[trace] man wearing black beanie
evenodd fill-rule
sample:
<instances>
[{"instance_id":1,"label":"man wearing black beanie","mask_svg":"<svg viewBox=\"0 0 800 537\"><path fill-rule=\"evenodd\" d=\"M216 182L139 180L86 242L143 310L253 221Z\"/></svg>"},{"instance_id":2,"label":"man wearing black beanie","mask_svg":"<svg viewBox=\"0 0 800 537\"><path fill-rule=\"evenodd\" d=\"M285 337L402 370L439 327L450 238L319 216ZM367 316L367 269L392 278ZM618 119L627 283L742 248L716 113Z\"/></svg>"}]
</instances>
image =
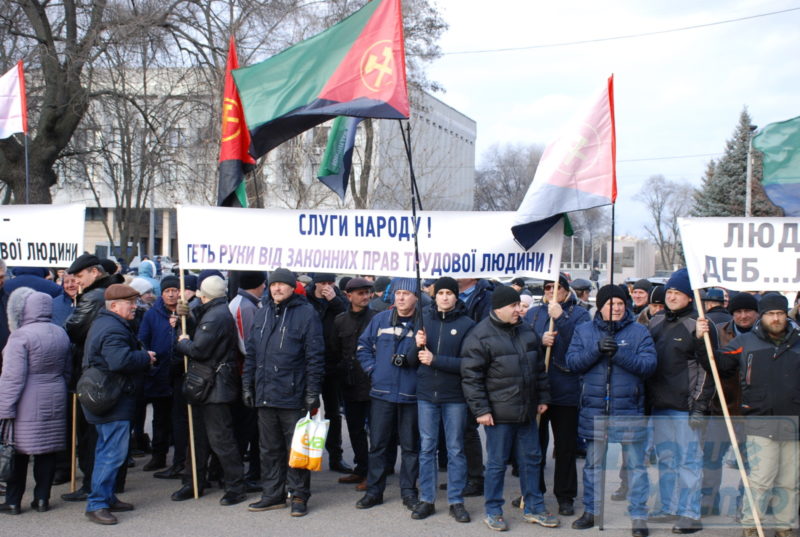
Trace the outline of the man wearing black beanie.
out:
<instances>
[{"instance_id":1,"label":"man wearing black beanie","mask_svg":"<svg viewBox=\"0 0 800 537\"><path fill-rule=\"evenodd\" d=\"M549 384L542 355L540 339L528 324L520 320L521 309L519 292L510 287L498 286L492 294L490 315L472 329L463 342L461 368L463 392L469 406L486 435L486 463L484 488L485 522L492 530L504 531L509 528L503 517L503 489L507 458L515 445L522 493L525 501L524 519L528 522L554 528L560 524L559 519L547 511L539 481L539 475L542 456L539 444L536 416L545 412L550 401Z\"/></svg>"},{"instance_id":2,"label":"man wearing black beanie","mask_svg":"<svg viewBox=\"0 0 800 537\"><path fill-rule=\"evenodd\" d=\"M741 410L745 417L743 424L748 453L757 453L758 457L749 457L747 471L755 504L762 522L767 519L766 510L768 504L772 509L773 526L777 537L790 537L797 525L798 487L798 439L797 420L800 415L800 359L800 329L788 320L788 300L777 292L763 295L758 305L760 317L752 330L736 337L714 353L721 376L726 376L738 371L747 373L738 375L742 390ZM746 537L757 536L751 504L744 501L741 522ZM698 338L709 332L710 322L698 319L696 329ZM795 422L788 424L786 420L763 418L768 416L791 416ZM781 498L780 502L770 501L770 498Z\"/></svg>"}]
</instances>

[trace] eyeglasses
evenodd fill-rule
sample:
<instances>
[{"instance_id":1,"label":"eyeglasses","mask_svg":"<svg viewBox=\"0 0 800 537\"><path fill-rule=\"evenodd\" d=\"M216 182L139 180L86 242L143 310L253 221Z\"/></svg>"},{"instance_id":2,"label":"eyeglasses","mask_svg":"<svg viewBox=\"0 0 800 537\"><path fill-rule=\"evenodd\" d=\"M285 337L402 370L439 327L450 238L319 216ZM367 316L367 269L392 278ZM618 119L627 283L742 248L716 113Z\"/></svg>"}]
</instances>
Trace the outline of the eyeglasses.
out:
<instances>
[{"instance_id":1,"label":"eyeglasses","mask_svg":"<svg viewBox=\"0 0 800 537\"><path fill-rule=\"evenodd\" d=\"M544 290L546 291L549 291L553 289L554 285L550 284L548 284L544 286Z\"/></svg>"}]
</instances>

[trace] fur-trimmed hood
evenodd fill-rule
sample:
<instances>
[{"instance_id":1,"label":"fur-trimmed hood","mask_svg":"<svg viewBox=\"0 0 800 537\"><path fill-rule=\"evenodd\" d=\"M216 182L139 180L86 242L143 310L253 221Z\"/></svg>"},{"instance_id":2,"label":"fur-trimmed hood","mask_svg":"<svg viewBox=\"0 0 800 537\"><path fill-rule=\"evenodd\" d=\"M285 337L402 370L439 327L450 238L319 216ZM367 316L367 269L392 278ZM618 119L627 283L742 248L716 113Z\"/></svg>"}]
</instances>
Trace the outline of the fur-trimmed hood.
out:
<instances>
[{"instance_id":1,"label":"fur-trimmed hood","mask_svg":"<svg viewBox=\"0 0 800 537\"><path fill-rule=\"evenodd\" d=\"M50 322L52 317L52 298L45 293L39 292L27 287L22 287L13 291L8 300L7 311L9 330L12 332L18 328L27 324L35 322Z\"/></svg>"}]
</instances>

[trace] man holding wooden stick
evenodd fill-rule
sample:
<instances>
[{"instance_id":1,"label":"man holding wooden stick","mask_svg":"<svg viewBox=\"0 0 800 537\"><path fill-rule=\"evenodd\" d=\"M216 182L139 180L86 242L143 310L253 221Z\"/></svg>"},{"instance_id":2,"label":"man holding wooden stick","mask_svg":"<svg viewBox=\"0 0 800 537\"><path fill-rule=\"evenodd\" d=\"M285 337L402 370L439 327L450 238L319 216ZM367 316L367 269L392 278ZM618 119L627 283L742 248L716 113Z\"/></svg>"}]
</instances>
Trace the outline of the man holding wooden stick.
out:
<instances>
[{"instance_id":1,"label":"man holding wooden stick","mask_svg":"<svg viewBox=\"0 0 800 537\"><path fill-rule=\"evenodd\" d=\"M800 329L794 324L788 322L788 300L778 293L767 293L758 304L760 318L752 330L733 339L729 344L715 352L720 374L735 372L738 368L742 391L741 410L746 417L744 423L749 467L747 473L757 510L758 518L764 520L768 505L772 510L776 537L790 537L798 524L798 461L799 453L798 418L800 410ZM758 535L753 511L749 502L744 502L742 520L744 537L754 537ZM697 321L696 335L702 337L709 332L709 323L705 319Z\"/></svg>"}]
</instances>

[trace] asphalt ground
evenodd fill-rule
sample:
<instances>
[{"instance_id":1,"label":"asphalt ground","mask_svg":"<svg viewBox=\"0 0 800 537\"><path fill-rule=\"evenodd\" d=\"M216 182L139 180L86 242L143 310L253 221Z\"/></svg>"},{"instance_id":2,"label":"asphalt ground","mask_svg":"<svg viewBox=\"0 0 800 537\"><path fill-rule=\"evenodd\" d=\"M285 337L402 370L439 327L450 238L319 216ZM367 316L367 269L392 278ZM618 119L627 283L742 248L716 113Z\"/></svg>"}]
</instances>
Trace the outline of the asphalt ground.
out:
<instances>
[{"instance_id":1,"label":"asphalt ground","mask_svg":"<svg viewBox=\"0 0 800 537\"><path fill-rule=\"evenodd\" d=\"M258 536L301 537L340 536L344 537L437 536L486 536L495 534L483 524L483 497L465 498L465 504L472 517L472 523L459 524L449 516L445 491L439 491L435 515L420 521L411 519L410 513L401 503L396 476L389 476L383 504L368 510L354 509L355 502L363 495L351 485L337 484L340 475L327 470L313 473L308 515L301 518L291 518L287 509L254 513L247 510L247 503L259 500L259 493L248 494L248 502L223 508L218 502L223 492L216 488L209 489L201 499L176 502L170 501L170 494L179 488L180 481L155 479L141 468L149 458L136 458L136 467L129 469L126 490L119 498L135 505L135 511L118 513L119 524L115 526L98 526L84 517L85 503L66 503L59 496L68 491L68 484L53 487L50 511L41 514L30 509L34 479L29 476L22 514L18 516L0 515L0 537L72 537L116 536L145 537L177 537ZM505 515L510 527L509 534L545 535L618 537L630 535L630 521L626 514L626 503L607 500L619 483L618 473L619 447L613 444L609 451L609 465L606 495L605 529L574 530L569 526L582 512L581 489L575 503L576 514L572 517L561 517L561 528L553 529L532 525L523 520L521 510L512 507L509 501L519 493L519 484L508 469L505 485ZM740 526L729 516L718 516L703 520L705 528L699 535L728 537L741 534ZM738 484L737 470L725 468L723 489L732 492ZM651 535L671 535L671 524L650 523ZM657 471L651 467L651 508L654 502ZM553 512L558 509L552 494L545 495L547 505ZM552 489L552 463L546 471L548 489ZM352 456L345 432L345 457ZM440 472L440 483L445 481L447 474ZM579 476L583 464L579 459ZM548 464L553 460L548 453Z\"/></svg>"}]
</instances>

